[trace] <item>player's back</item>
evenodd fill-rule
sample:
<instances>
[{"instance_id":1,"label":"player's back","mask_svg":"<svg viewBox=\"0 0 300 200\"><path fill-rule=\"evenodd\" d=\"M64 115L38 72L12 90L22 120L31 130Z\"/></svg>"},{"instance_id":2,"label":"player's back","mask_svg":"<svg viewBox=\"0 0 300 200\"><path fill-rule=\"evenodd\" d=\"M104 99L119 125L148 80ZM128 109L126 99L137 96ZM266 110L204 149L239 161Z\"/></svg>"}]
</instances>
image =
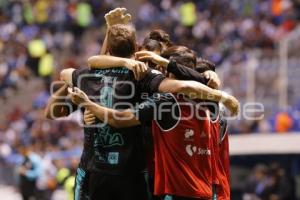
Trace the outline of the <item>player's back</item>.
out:
<instances>
[{"instance_id":1,"label":"player's back","mask_svg":"<svg viewBox=\"0 0 300 200\"><path fill-rule=\"evenodd\" d=\"M168 194L178 196L200 198L211 198L212 194L212 188L211 181L212 177L211 154L209 122L206 109L195 108L195 106L181 98L176 98L180 113L178 122L172 127L168 129L163 129L162 126L166 119L163 115L162 120L153 121L152 125L153 129L152 129L154 141L155 157L155 195L161 195Z\"/></svg>"},{"instance_id":2,"label":"player's back","mask_svg":"<svg viewBox=\"0 0 300 200\"><path fill-rule=\"evenodd\" d=\"M94 132L92 140L92 158L89 164L89 170L93 172L98 172L115 175L137 173L145 168L144 153L142 143L141 127L137 126L128 128L116 129L105 123L100 122L93 129ZM149 72L142 81L135 81L132 72L125 68L120 67L120 68L95 70L85 69L73 71L73 84L81 89L95 102L99 103L103 106L116 109L127 109L132 107L140 101L142 91L152 92L151 86L156 87L152 90L156 90L158 86L153 86L156 79L158 84L162 78Z\"/></svg>"},{"instance_id":3,"label":"player's back","mask_svg":"<svg viewBox=\"0 0 300 200\"><path fill-rule=\"evenodd\" d=\"M97 171L101 170L102 173L117 174L122 173L127 170L137 171L142 169L144 167L144 163L142 155L138 155L141 149L138 137L140 130L140 126L133 127L126 129L116 129L102 122L98 122L96 126L92 128L93 132L92 151L92 158L90 161L90 171ZM106 107L112 108L123 109L129 108L130 104L135 104L138 100L136 95L132 95L136 90L132 75L126 68L114 68L116 69L94 70L86 69L78 70L74 70L73 77L74 84L87 93L90 99ZM135 166L131 166L129 162L131 160L136 160Z\"/></svg>"}]
</instances>

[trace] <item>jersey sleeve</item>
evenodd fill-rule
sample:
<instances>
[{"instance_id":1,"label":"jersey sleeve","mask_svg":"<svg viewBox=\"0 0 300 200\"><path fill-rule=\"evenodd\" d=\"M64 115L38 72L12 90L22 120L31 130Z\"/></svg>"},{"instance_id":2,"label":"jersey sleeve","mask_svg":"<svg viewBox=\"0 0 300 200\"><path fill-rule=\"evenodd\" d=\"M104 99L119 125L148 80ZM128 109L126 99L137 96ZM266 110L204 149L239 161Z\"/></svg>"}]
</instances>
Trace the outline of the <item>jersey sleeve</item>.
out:
<instances>
[{"instance_id":1,"label":"jersey sleeve","mask_svg":"<svg viewBox=\"0 0 300 200\"><path fill-rule=\"evenodd\" d=\"M151 95L157 92L158 92L159 84L160 86L161 82L165 79L165 76L160 72L156 70L150 69L148 69L146 76L141 80L137 82L140 92L146 92L150 94Z\"/></svg>"},{"instance_id":2,"label":"jersey sleeve","mask_svg":"<svg viewBox=\"0 0 300 200\"><path fill-rule=\"evenodd\" d=\"M222 112L221 111L219 116L220 130L220 142L221 144L224 139L227 133L228 125L226 118Z\"/></svg>"},{"instance_id":3,"label":"jersey sleeve","mask_svg":"<svg viewBox=\"0 0 300 200\"><path fill-rule=\"evenodd\" d=\"M206 85L208 81L204 76L204 75L197 72L196 71L178 63L176 63L176 61L171 60L168 65L167 67L167 71L175 75L177 79L182 80L191 80L199 82Z\"/></svg>"},{"instance_id":4,"label":"jersey sleeve","mask_svg":"<svg viewBox=\"0 0 300 200\"><path fill-rule=\"evenodd\" d=\"M139 120L142 124L149 124L154 120L158 123L163 130L167 130L175 126L177 123L179 119L179 106L176 101L175 97L172 94L168 93L157 93L148 98L148 99L137 106L134 111L135 115Z\"/></svg>"},{"instance_id":5,"label":"jersey sleeve","mask_svg":"<svg viewBox=\"0 0 300 200\"><path fill-rule=\"evenodd\" d=\"M80 81L81 83L80 76L83 74L88 74L88 68L84 68L82 69L75 69L72 74L72 83L74 87L79 87L80 89Z\"/></svg>"}]
</instances>

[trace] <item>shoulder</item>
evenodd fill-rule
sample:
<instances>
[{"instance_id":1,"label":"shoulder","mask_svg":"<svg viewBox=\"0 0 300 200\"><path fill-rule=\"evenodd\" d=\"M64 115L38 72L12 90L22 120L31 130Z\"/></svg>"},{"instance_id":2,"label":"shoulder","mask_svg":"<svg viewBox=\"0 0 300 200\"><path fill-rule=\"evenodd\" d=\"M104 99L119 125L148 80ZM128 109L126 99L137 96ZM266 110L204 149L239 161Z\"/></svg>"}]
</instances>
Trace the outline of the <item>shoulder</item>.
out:
<instances>
[{"instance_id":1,"label":"shoulder","mask_svg":"<svg viewBox=\"0 0 300 200\"><path fill-rule=\"evenodd\" d=\"M65 82L69 85L77 86L77 82L81 75L86 74L87 74L91 71L90 70L89 68L82 68L78 69L72 68L67 68L63 70L62 70L60 74L60 79Z\"/></svg>"},{"instance_id":2,"label":"shoulder","mask_svg":"<svg viewBox=\"0 0 300 200\"><path fill-rule=\"evenodd\" d=\"M180 121L181 117L181 112L179 102L178 104L177 99L173 94L169 93L159 93L158 92L157 97L152 97L156 99L158 105L157 112L155 120L160 129L164 131L169 131L173 129L177 126Z\"/></svg>"},{"instance_id":3,"label":"shoulder","mask_svg":"<svg viewBox=\"0 0 300 200\"><path fill-rule=\"evenodd\" d=\"M67 69L63 69L60 73L60 79L64 81L68 81L68 79L73 78L71 77L75 75L73 74L80 75L78 74L88 73L89 69L87 68L76 69L74 68L65 68Z\"/></svg>"},{"instance_id":4,"label":"shoulder","mask_svg":"<svg viewBox=\"0 0 300 200\"><path fill-rule=\"evenodd\" d=\"M72 74L76 69L72 68L65 68L67 69L63 69L60 73L60 79L63 80L68 76L71 76Z\"/></svg>"}]
</instances>

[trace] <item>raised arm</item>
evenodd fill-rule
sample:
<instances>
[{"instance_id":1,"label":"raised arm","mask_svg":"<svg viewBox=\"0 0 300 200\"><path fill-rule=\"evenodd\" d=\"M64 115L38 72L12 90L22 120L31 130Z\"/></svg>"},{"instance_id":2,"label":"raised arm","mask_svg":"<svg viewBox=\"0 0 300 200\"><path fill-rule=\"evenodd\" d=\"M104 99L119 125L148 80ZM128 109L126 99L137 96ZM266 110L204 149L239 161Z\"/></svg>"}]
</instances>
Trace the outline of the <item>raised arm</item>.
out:
<instances>
[{"instance_id":1,"label":"raised arm","mask_svg":"<svg viewBox=\"0 0 300 200\"><path fill-rule=\"evenodd\" d=\"M83 91L76 87L73 92L69 87L68 91L71 97L72 102L78 105L80 105L84 107L97 118L101 121L108 124L113 127L118 128L122 128L135 126L141 124L139 120L134 115L133 111L129 110L120 111L102 106L95 103L91 101L88 97Z\"/></svg>"},{"instance_id":2,"label":"raised arm","mask_svg":"<svg viewBox=\"0 0 300 200\"><path fill-rule=\"evenodd\" d=\"M105 55L107 52L107 32L106 30L105 38L102 45L100 52L100 55Z\"/></svg>"},{"instance_id":3,"label":"raised arm","mask_svg":"<svg viewBox=\"0 0 300 200\"><path fill-rule=\"evenodd\" d=\"M98 56L93 56L88 59L88 66L93 69L105 69L110 68L125 67L132 71L133 72L136 79L139 80L144 76L147 70L147 66L142 62L131 59L118 57L106 55L96 55Z\"/></svg>"},{"instance_id":4,"label":"raised arm","mask_svg":"<svg viewBox=\"0 0 300 200\"><path fill-rule=\"evenodd\" d=\"M95 116L97 118L101 121L108 124L113 127L116 128L123 128L135 126L141 124L139 120L135 117L134 113L130 110L119 111L114 109L104 107L95 103L91 101L88 101L84 106L85 108L90 110Z\"/></svg>"},{"instance_id":5,"label":"raised arm","mask_svg":"<svg viewBox=\"0 0 300 200\"><path fill-rule=\"evenodd\" d=\"M199 83L195 81L182 81L171 79L165 78L160 84L158 89L160 93L161 92L180 93L181 93L188 96L193 99L197 99L208 100L218 102L220 101L224 103L225 107L231 111L232 115L237 115L239 110L239 104L238 100L234 97L222 91L210 88L207 86L203 84Z\"/></svg>"},{"instance_id":6,"label":"raised arm","mask_svg":"<svg viewBox=\"0 0 300 200\"><path fill-rule=\"evenodd\" d=\"M65 103L65 97L66 97L68 93L67 90L68 86L67 84L63 84L54 94L53 93L47 103L45 110L45 117L49 119L54 119L59 117L63 117L69 115L69 109L67 105Z\"/></svg>"},{"instance_id":7,"label":"raised arm","mask_svg":"<svg viewBox=\"0 0 300 200\"><path fill-rule=\"evenodd\" d=\"M187 67L178 63L175 61L166 59L161 56L156 54L156 53L149 51L140 51L134 54L138 60L144 61L148 61L149 60L154 63L161 67L168 72L174 74L177 79L182 80L191 80L199 82L209 86L210 87L216 89L218 89L220 85L220 80L218 76L215 72L209 70L204 73L199 73L193 69Z\"/></svg>"},{"instance_id":8,"label":"raised arm","mask_svg":"<svg viewBox=\"0 0 300 200\"><path fill-rule=\"evenodd\" d=\"M184 66L171 60L167 65L168 66L165 66L167 70L167 72L174 74L177 79L182 80L191 80L199 82L204 84L207 85L208 80L206 79L204 75L199 73L194 70Z\"/></svg>"},{"instance_id":9,"label":"raised arm","mask_svg":"<svg viewBox=\"0 0 300 200\"><path fill-rule=\"evenodd\" d=\"M176 102L173 96L169 94L164 94L154 95L149 98L133 109L129 109L122 111L104 107L95 103L91 101L85 93L79 89L75 87L74 90L68 89L70 95L72 100L75 104L83 106L87 110L91 113L101 121L108 124L113 127L117 128L121 128L130 127L142 124L148 124L154 119L159 120L157 116L157 112L161 105L165 106L170 110L172 110L172 105ZM172 126L176 124L176 120L169 120L169 123L166 125ZM168 111L167 114L171 114ZM90 124L89 122L85 124Z\"/></svg>"},{"instance_id":10,"label":"raised arm","mask_svg":"<svg viewBox=\"0 0 300 200\"><path fill-rule=\"evenodd\" d=\"M45 111L45 117L49 119L54 119L56 118L68 116L70 113L70 106L68 106L66 102L66 98L68 94L67 87L73 85L72 78L72 73L73 73L75 69L71 68L67 68L69 69L64 69L60 74L60 80L66 82L54 93L53 93L47 103Z\"/></svg>"},{"instance_id":11,"label":"raised arm","mask_svg":"<svg viewBox=\"0 0 300 200\"><path fill-rule=\"evenodd\" d=\"M99 55L95 56L89 57L87 62L89 67L93 69L103 69L121 67L127 67L129 62L130 62L130 59L118 57L106 55Z\"/></svg>"},{"instance_id":12,"label":"raised arm","mask_svg":"<svg viewBox=\"0 0 300 200\"><path fill-rule=\"evenodd\" d=\"M106 34L102 46L100 53L100 55L103 55L107 53L107 32L110 27L111 26L117 24L128 24L131 20L131 16L130 14L126 14L127 9L125 8L114 8L116 9L112 10L106 14L105 15L104 17L106 22L107 28Z\"/></svg>"},{"instance_id":13,"label":"raised arm","mask_svg":"<svg viewBox=\"0 0 300 200\"><path fill-rule=\"evenodd\" d=\"M210 88L217 89L219 88L221 84L220 85L221 82L218 76L214 71L208 70L202 73L199 73L193 69L187 67L176 62L171 60L166 67L167 71L168 72L174 74L177 79L182 80L191 80L199 82L206 85L210 87Z\"/></svg>"},{"instance_id":14,"label":"raised arm","mask_svg":"<svg viewBox=\"0 0 300 200\"><path fill-rule=\"evenodd\" d=\"M167 78L163 80L159 86L159 92L160 92L181 93L186 95L190 97L190 98L197 99L209 100L218 102L221 98L223 93L219 90L212 89L205 85L197 82L195 81L183 81L172 79Z\"/></svg>"}]
</instances>

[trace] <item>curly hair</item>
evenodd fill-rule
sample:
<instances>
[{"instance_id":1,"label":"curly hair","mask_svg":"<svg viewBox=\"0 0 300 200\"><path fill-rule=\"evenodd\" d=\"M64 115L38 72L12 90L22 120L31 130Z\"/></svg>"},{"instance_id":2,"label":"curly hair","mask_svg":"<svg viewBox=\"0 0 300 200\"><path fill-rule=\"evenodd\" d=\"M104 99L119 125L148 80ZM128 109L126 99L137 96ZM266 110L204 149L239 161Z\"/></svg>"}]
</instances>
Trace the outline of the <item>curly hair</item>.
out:
<instances>
[{"instance_id":1,"label":"curly hair","mask_svg":"<svg viewBox=\"0 0 300 200\"><path fill-rule=\"evenodd\" d=\"M127 58L132 56L135 52L137 48L136 41L135 31L133 27L128 25L118 24L111 26L108 31L108 36L107 40L108 48L109 53L114 56L123 57Z\"/></svg>"}]
</instances>

